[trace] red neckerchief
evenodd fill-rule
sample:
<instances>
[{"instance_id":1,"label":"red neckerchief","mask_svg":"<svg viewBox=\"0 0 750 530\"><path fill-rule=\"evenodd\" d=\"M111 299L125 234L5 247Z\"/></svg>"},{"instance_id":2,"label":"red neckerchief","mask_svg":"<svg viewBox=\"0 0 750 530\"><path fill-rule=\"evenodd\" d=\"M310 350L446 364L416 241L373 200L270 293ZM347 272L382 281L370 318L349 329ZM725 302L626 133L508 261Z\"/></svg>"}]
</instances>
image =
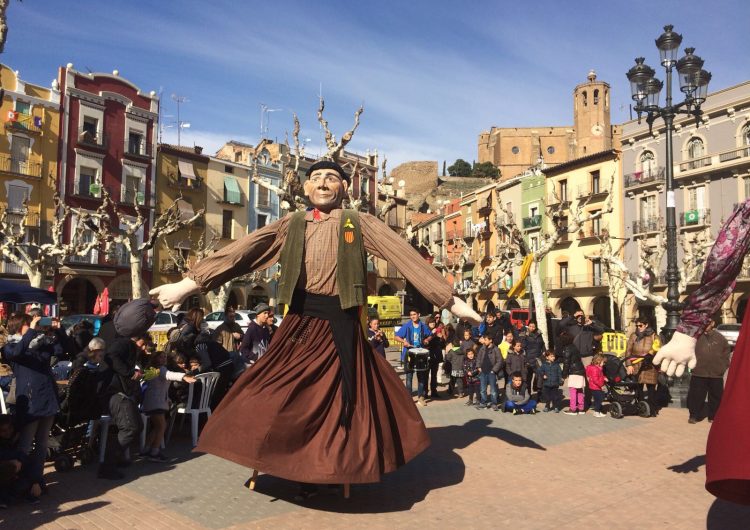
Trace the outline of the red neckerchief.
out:
<instances>
[{"instance_id":1,"label":"red neckerchief","mask_svg":"<svg viewBox=\"0 0 750 530\"><path fill-rule=\"evenodd\" d=\"M312 212L314 221L315 220L320 221L321 219L320 211L316 208L313 208Z\"/></svg>"}]
</instances>

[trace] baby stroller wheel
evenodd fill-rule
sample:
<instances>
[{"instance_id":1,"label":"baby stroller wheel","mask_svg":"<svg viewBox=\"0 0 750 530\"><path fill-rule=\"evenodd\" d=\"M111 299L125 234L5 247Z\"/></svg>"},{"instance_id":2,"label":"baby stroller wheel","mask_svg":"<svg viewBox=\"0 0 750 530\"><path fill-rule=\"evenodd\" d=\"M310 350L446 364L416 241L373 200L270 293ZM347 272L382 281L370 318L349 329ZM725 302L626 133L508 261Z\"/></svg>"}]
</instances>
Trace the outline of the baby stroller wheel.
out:
<instances>
[{"instance_id":1,"label":"baby stroller wheel","mask_svg":"<svg viewBox=\"0 0 750 530\"><path fill-rule=\"evenodd\" d=\"M615 419L619 419L623 417L623 410L622 405L618 402L614 402L610 403L610 410L609 410L611 417Z\"/></svg>"},{"instance_id":2,"label":"baby stroller wheel","mask_svg":"<svg viewBox=\"0 0 750 530\"><path fill-rule=\"evenodd\" d=\"M649 406L648 402L643 401L639 401L637 405L637 407L638 413L640 417L650 417L651 413L650 404Z\"/></svg>"},{"instance_id":3,"label":"baby stroller wheel","mask_svg":"<svg viewBox=\"0 0 750 530\"><path fill-rule=\"evenodd\" d=\"M57 472L65 472L70 470L73 466L73 462L72 458L68 455L60 455L55 458L54 462L54 466Z\"/></svg>"},{"instance_id":4,"label":"baby stroller wheel","mask_svg":"<svg viewBox=\"0 0 750 530\"><path fill-rule=\"evenodd\" d=\"M97 455L93 448L87 445L81 449L79 457L82 465L86 465L90 464L95 461Z\"/></svg>"}]
</instances>

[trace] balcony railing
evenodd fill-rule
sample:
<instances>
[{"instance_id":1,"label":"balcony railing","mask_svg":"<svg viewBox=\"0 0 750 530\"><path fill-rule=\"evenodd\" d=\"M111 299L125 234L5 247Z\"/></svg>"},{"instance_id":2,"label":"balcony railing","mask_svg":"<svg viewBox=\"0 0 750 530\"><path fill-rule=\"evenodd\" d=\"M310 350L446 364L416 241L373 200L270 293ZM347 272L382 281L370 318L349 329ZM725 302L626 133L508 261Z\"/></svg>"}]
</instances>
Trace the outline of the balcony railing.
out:
<instances>
[{"instance_id":1,"label":"balcony railing","mask_svg":"<svg viewBox=\"0 0 750 530\"><path fill-rule=\"evenodd\" d=\"M12 173L26 176L37 177L41 177L41 163L36 163L16 158L11 157L7 155L0 155L0 171Z\"/></svg>"},{"instance_id":2,"label":"balcony railing","mask_svg":"<svg viewBox=\"0 0 750 530\"><path fill-rule=\"evenodd\" d=\"M87 128L80 128L78 131L77 140L78 144L84 146L102 149L108 145L108 136L99 130L93 131Z\"/></svg>"},{"instance_id":3,"label":"balcony railing","mask_svg":"<svg viewBox=\"0 0 750 530\"><path fill-rule=\"evenodd\" d=\"M546 285L548 289L563 289L586 288L608 286L608 280L606 275L581 275L567 276L567 278L556 277L547 279Z\"/></svg>"},{"instance_id":4,"label":"balcony railing","mask_svg":"<svg viewBox=\"0 0 750 530\"><path fill-rule=\"evenodd\" d=\"M32 115L19 113L16 121L9 121L5 123L5 128L22 132L41 133L41 127L36 124L41 122L41 117L34 116Z\"/></svg>"},{"instance_id":5,"label":"balcony railing","mask_svg":"<svg viewBox=\"0 0 750 530\"><path fill-rule=\"evenodd\" d=\"M20 275L24 274L23 268L13 263L6 261L2 261L2 272L5 274L9 274Z\"/></svg>"},{"instance_id":6,"label":"balcony railing","mask_svg":"<svg viewBox=\"0 0 750 530\"><path fill-rule=\"evenodd\" d=\"M679 168L681 172L700 168L705 167L712 165L712 155L707 155L680 163Z\"/></svg>"},{"instance_id":7,"label":"balcony railing","mask_svg":"<svg viewBox=\"0 0 750 530\"><path fill-rule=\"evenodd\" d=\"M691 210L687 210L681 213L679 217L681 227L701 226L710 224L710 210L704 209L693 209Z\"/></svg>"},{"instance_id":8,"label":"balcony railing","mask_svg":"<svg viewBox=\"0 0 750 530\"><path fill-rule=\"evenodd\" d=\"M137 140L126 139L124 145L124 151L126 155L128 155L145 158L152 158L152 145L144 140L135 141Z\"/></svg>"},{"instance_id":9,"label":"balcony railing","mask_svg":"<svg viewBox=\"0 0 750 530\"><path fill-rule=\"evenodd\" d=\"M664 225L663 218L661 217L652 217L650 218L633 221L632 230L634 235L660 231Z\"/></svg>"},{"instance_id":10,"label":"balcony railing","mask_svg":"<svg viewBox=\"0 0 750 530\"><path fill-rule=\"evenodd\" d=\"M739 148L719 154L719 162L721 163L743 158L750 156L750 146L744 146Z\"/></svg>"},{"instance_id":11,"label":"balcony railing","mask_svg":"<svg viewBox=\"0 0 750 530\"><path fill-rule=\"evenodd\" d=\"M645 171L638 171L625 175L624 182L624 188L629 188L648 184L663 183L665 180L665 168L661 166L656 168Z\"/></svg>"},{"instance_id":12,"label":"balcony railing","mask_svg":"<svg viewBox=\"0 0 750 530\"><path fill-rule=\"evenodd\" d=\"M585 229L579 232L578 239L579 237L579 241L597 240L608 233L607 227L603 227L598 229L590 228Z\"/></svg>"},{"instance_id":13,"label":"balcony railing","mask_svg":"<svg viewBox=\"0 0 750 530\"><path fill-rule=\"evenodd\" d=\"M550 206L557 205L562 203L563 207L565 208L569 207L570 203L569 197L568 197L567 193L561 197L554 194L549 194L546 204Z\"/></svg>"},{"instance_id":14,"label":"balcony railing","mask_svg":"<svg viewBox=\"0 0 750 530\"><path fill-rule=\"evenodd\" d=\"M604 197L609 194L609 189L607 184L601 182L595 186L591 185L583 185L578 187L577 197L580 199L585 199L590 197L595 198Z\"/></svg>"},{"instance_id":15,"label":"balcony railing","mask_svg":"<svg viewBox=\"0 0 750 530\"><path fill-rule=\"evenodd\" d=\"M527 230L531 229L540 228L542 220L542 215L538 214L537 215L526 217L522 219L523 228Z\"/></svg>"}]
</instances>

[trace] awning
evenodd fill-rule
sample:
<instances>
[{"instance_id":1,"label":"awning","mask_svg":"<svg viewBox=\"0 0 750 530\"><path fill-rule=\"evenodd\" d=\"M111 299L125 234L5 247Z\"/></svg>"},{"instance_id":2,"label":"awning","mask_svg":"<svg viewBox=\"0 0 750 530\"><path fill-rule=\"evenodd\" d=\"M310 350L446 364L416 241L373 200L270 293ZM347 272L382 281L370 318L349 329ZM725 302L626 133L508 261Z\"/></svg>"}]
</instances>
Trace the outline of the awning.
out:
<instances>
[{"instance_id":1,"label":"awning","mask_svg":"<svg viewBox=\"0 0 750 530\"><path fill-rule=\"evenodd\" d=\"M178 205L178 209L180 214L180 220L185 221L190 220L195 214L194 210L192 205L183 200L177 201Z\"/></svg>"},{"instance_id":2,"label":"awning","mask_svg":"<svg viewBox=\"0 0 750 530\"><path fill-rule=\"evenodd\" d=\"M30 303L34 302L42 304L52 304L57 303L57 296L55 292L51 292L43 289L36 288L23 284L6 280L0 280L0 301L4 302L21 303Z\"/></svg>"},{"instance_id":3,"label":"awning","mask_svg":"<svg viewBox=\"0 0 750 530\"><path fill-rule=\"evenodd\" d=\"M188 162L189 161L178 160L178 167L181 177L183 178L195 180L197 179L196 175L195 175L192 163Z\"/></svg>"},{"instance_id":4,"label":"awning","mask_svg":"<svg viewBox=\"0 0 750 530\"><path fill-rule=\"evenodd\" d=\"M239 185L235 177L231 176L224 176L224 183L225 201L229 203L236 204L241 204L241 193Z\"/></svg>"}]
</instances>

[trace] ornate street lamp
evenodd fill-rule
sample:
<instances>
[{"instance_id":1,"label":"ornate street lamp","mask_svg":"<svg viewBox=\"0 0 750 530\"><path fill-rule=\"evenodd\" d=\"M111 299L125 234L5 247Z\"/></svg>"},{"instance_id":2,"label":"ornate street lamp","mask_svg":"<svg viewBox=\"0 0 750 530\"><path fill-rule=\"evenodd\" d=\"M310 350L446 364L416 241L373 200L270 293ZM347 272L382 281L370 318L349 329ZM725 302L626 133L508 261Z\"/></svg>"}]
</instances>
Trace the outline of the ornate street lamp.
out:
<instances>
[{"instance_id":1,"label":"ornate street lamp","mask_svg":"<svg viewBox=\"0 0 750 530\"><path fill-rule=\"evenodd\" d=\"M694 48L686 48L684 57L677 59L678 51L683 37L673 31L673 26L667 25L664 32L656 41L656 45L660 52L660 62L666 73L666 101L663 107L659 107L659 95L665 83L655 78L655 70L644 63L645 59L641 57L635 59L636 64L626 74L631 86L631 93L639 123L644 112L651 133L654 120L660 117L664 120L666 131L666 208L667 264L666 276L667 288L667 301L663 304L667 314L666 326L662 329L665 340L669 341L679 322L681 306L679 301L677 255L676 220L673 166L673 123L676 115L685 114L695 116L697 126L701 121L701 104L705 101L711 74L703 69L703 60L694 54ZM673 68L677 69L681 92L686 96L682 102L674 104L672 100L672 75Z\"/></svg>"}]
</instances>

